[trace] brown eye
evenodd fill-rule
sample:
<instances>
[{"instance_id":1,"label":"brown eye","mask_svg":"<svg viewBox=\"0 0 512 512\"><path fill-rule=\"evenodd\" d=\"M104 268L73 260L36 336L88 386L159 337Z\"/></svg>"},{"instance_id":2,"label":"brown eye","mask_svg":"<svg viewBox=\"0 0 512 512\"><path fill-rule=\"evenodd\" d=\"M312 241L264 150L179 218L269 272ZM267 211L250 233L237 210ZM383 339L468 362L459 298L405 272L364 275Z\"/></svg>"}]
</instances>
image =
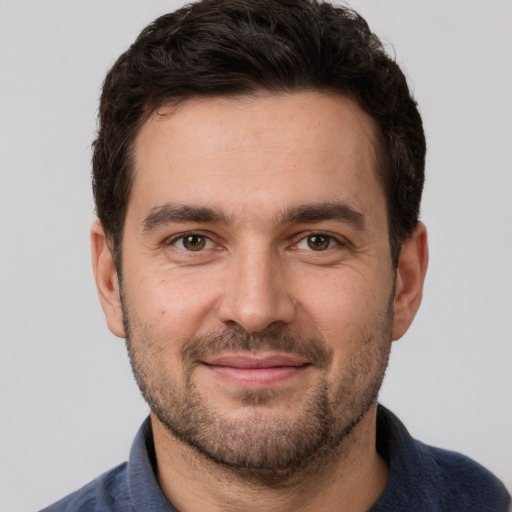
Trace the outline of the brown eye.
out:
<instances>
[{"instance_id":1,"label":"brown eye","mask_svg":"<svg viewBox=\"0 0 512 512\"><path fill-rule=\"evenodd\" d=\"M307 237L307 244L309 248L315 251L321 251L325 250L329 248L331 243L331 237L326 235L312 235Z\"/></svg>"},{"instance_id":2,"label":"brown eye","mask_svg":"<svg viewBox=\"0 0 512 512\"><path fill-rule=\"evenodd\" d=\"M186 250L193 251L199 251L205 248L206 244L206 237L201 235L193 234L183 236L182 241L183 246Z\"/></svg>"}]
</instances>

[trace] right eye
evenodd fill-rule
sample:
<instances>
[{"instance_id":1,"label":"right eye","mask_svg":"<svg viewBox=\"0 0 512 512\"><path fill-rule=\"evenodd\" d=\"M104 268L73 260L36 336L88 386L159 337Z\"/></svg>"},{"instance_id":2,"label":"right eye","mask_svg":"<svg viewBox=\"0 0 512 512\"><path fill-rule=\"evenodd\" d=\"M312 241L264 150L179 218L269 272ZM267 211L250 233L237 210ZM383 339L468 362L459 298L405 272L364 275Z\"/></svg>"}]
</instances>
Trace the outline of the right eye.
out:
<instances>
[{"instance_id":1,"label":"right eye","mask_svg":"<svg viewBox=\"0 0 512 512\"><path fill-rule=\"evenodd\" d=\"M187 233L175 238L170 242L170 244L180 249L183 249L187 251L198 252L206 249L210 249L214 247L214 243L210 239L204 235L197 233Z\"/></svg>"}]
</instances>

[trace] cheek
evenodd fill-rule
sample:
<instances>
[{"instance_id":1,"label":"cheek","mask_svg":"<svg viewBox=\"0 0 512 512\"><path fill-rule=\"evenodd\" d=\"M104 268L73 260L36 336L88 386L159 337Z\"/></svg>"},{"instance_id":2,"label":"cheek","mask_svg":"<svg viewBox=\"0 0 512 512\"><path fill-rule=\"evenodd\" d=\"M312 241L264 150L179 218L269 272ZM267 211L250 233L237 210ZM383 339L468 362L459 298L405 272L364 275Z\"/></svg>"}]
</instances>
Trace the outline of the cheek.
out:
<instances>
[{"instance_id":1,"label":"cheek","mask_svg":"<svg viewBox=\"0 0 512 512\"><path fill-rule=\"evenodd\" d=\"M354 272L341 273L337 276L330 274L329 279L313 280L302 287L300 302L307 321L313 324L325 340L331 345L348 344L353 340L359 339L367 333L372 333L387 311L390 291L385 287L377 285L361 274Z\"/></svg>"},{"instance_id":2,"label":"cheek","mask_svg":"<svg viewBox=\"0 0 512 512\"><path fill-rule=\"evenodd\" d=\"M212 292L212 287L205 284L204 279L196 279L189 276L180 276L164 277L156 275L148 275L133 279L132 286L127 286L130 292L127 296L130 311L136 312L138 318L154 332L163 336L171 334L178 339L186 340L197 331L210 315L215 303L215 298Z\"/></svg>"}]
</instances>

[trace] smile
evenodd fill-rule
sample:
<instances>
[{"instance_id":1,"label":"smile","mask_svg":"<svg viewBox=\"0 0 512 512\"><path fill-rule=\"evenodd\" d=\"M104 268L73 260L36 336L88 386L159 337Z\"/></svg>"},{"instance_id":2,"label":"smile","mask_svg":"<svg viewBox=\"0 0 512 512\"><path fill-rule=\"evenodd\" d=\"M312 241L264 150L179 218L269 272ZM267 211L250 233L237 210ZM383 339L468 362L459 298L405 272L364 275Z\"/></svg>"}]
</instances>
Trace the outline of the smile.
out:
<instances>
[{"instance_id":1,"label":"smile","mask_svg":"<svg viewBox=\"0 0 512 512\"><path fill-rule=\"evenodd\" d=\"M243 355L225 355L207 359L202 363L206 368L222 379L244 387L266 387L286 381L298 375L311 366L308 362L296 357L288 355L271 355L262 357Z\"/></svg>"}]
</instances>

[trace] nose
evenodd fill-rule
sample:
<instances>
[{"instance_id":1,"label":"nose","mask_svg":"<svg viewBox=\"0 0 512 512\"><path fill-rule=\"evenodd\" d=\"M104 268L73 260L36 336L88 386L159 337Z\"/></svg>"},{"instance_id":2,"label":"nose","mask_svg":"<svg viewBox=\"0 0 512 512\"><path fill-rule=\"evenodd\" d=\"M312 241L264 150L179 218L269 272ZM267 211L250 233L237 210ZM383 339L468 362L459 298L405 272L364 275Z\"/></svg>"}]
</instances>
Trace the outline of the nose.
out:
<instances>
[{"instance_id":1,"label":"nose","mask_svg":"<svg viewBox=\"0 0 512 512\"><path fill-rule=\"evenodd\" d=\"M254 250L241 251L233 257L227 271L228 275L223 288L218 311L220 321L231 327L240 327L250 333L258 333L275 324L290 324L295 319L296 311L296 302L290 294L290 284L286 279L283 262L267 248L258 251Z\"/></svg>"}]
</instances>

